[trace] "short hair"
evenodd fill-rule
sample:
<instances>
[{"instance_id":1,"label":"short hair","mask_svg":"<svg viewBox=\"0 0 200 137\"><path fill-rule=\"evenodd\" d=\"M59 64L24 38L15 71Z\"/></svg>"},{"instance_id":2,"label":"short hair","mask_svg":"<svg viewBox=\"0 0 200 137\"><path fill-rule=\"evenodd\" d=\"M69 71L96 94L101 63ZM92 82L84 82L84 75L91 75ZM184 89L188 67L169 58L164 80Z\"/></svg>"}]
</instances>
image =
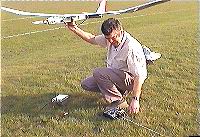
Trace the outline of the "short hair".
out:
<instances>
[{"instance_id":1,"label":"short hair","mask_svg":"<svg viewBox=\"0 0 200 137\"><path fill-rule=\"evenodd\" d=\"M121 30L122 28L122 26L119 20L112 18L110 18L106 20L102 23L101 30L103 34L108 36L109 35L111 34L113 30Z\"/></svg>"}]
</instances>

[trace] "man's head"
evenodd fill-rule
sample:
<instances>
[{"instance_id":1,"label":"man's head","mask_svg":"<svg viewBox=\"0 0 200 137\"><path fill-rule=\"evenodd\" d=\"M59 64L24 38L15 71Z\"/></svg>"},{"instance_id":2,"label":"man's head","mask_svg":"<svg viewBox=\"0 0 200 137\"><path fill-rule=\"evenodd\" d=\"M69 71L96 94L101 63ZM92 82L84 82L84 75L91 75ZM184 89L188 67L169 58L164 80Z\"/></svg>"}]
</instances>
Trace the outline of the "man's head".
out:
<instances>
[{"instance_id":1,"label":"man's head","mask_svg":"<svg viewBox=\"0 0 200 137\"><path fill-rule=\"evenodd\" d=\"M108 18L110 19L105 20L102 25L101 28L101 30L107 40L113 45L119 45L121 42L123 30L121 23L120 24L119 20L112 18Z\"/></svg>"}]
</instances>

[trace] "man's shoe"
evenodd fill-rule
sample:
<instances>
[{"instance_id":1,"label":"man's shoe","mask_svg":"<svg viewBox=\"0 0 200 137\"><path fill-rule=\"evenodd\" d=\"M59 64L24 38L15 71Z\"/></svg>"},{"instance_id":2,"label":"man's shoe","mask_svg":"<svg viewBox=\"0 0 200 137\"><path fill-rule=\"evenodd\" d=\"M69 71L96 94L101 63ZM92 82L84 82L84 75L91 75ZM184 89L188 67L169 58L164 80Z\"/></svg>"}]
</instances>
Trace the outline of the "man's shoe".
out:
<instances>
[{"instance_id":1,"label":"man's shoe","mask_svg":"<svg viewBox=\"0 0 200 137\"><path fill-rule=\"evenodd\" d=\"M106 107L106 110L111 110L109 109L117 108L122 109L130 107L129 106L126 100L124 99L121 100L113 101L110 105Z\"/></svg>"}]
</instances>

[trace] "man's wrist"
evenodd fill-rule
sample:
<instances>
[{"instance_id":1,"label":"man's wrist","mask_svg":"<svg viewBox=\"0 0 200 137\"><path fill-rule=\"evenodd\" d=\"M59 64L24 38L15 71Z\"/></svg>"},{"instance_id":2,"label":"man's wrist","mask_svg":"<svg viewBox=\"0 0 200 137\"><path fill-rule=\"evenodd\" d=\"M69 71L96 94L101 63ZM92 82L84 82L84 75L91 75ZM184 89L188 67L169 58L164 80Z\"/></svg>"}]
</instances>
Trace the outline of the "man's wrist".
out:
<instances>
[{"instance_id":1,"label":"man's wrist","mask_svg":"<svg viewBox=\"0 0 200 137\"><path fill-rule=\"evenodd\" d=\"M75 25L73 26L72 26L71 30L73 31L77 31L78 27L79 26Z\"/></svg>"},{"instance_id":2,"label":"man's wrist","mask_svg":"<svg viewBox=\"0 0 200 137\"><path fill-rule=\"evenodd\" d=\"M139 101L139 97L135 96L133 96L132 99L138 101Z\"/></svg>"}]
</instances>

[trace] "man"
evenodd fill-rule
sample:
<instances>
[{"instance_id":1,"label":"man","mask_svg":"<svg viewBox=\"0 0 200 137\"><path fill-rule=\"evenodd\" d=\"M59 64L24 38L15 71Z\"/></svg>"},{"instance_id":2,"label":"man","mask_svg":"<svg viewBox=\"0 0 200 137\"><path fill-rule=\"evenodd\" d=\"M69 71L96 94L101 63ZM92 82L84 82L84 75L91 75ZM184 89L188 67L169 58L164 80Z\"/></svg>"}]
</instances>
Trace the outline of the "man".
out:
<instances>
[{"instance_id":1,"label":"man","mask_svg":"<svg viewBox=\"0 0 200 137\"><path fill-rule=\"evenodd\" d=\"M142 86L147 76L146 61L142 46L137 40L133 38L130 34L123 30L122 26L118 19L110 18L105 20L101 26L101 30L103 34L97 36L90 33L84 31L78 27L77 27L75 23L67 23L67 27L73 32L87 42L95 45L99 45L108 49L107 56L107 67L103 68L96 68L93 73L93 75L89 77L82 81L81 85L85 90L94 91L98 91L102 93L106 101L110 103L106 109L109 109L114 107L123 108L128 108L129 113L138 113L140 106L139 101L141 93ZM128 105L124 97L128 94L126 93L132 93L132 98L130 104Z\"/></svg>"}]
</instances>

